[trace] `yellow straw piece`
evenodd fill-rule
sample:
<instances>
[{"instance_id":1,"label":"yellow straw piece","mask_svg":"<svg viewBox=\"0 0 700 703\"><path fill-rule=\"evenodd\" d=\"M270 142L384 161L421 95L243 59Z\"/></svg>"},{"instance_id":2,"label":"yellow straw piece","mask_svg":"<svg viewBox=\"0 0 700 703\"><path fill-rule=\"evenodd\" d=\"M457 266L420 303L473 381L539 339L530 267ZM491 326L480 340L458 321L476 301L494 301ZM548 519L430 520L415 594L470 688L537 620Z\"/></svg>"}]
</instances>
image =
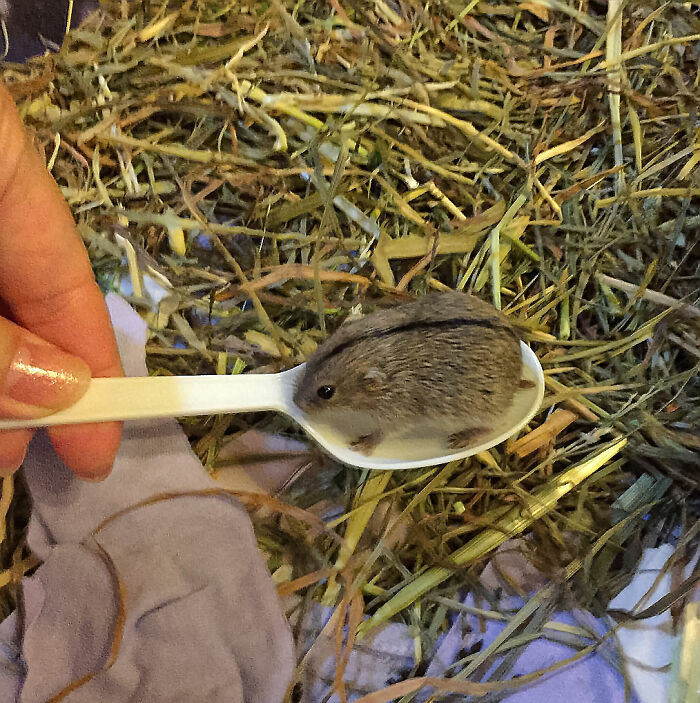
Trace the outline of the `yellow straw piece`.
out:
<instances>
[{"instance_id":1,"label":"yellow straw piece","mask_svg":"<svg viewBox=\"0 0 700 703\"><path fill-rule=\"evenodd\" d=\"M556 477L534 494L523 496L524 506L519 505L513 508L491 528L484 530L451 555L450 560L457 566L465 566L495 549L507 540L521 533L534 522L556 507L560 499L618 454L627 443L627 439L620 439L592 458L572 468ZM420 597L452 576L454 571L443 567L433 567L402 589L358 628L358 638L408 607Z\"/></svg>"}]
</instances>

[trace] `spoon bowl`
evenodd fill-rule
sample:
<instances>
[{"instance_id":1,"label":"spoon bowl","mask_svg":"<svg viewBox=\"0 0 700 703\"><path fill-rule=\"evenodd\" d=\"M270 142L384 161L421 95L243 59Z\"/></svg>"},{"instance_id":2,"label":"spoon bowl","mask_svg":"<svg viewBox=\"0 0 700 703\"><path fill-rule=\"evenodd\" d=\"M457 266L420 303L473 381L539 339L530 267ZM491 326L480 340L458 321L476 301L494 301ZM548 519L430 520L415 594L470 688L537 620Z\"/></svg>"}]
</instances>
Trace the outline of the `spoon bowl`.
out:
<instances>
[{"instance_id":1,"label":"spoon bowl","mask_svg":"<svg viewBox=\"0 0 700 703\"><path fill-rule=\"evenodd\" d=\"M437 436L431 428L411 426L403 434L393 436L380 442L368 457L350 448L350 443L355 437L342 434L336 427L314 419L313 424L293 402L294 385L291 386L288 408L285 412L297 422L313 440L343 464L361 468L381 470L406 470L441 464L475 455L497 445L514 435L528 423L540 408L544 394L544 378L542 368L535 354L528 346L521 342L521 352L523 363L523 378L532 382L534 386L517 391L509 407L505 407L499 425L489 434L479 439L478 444L457 450L448 447L448 432Z\"/></svg>"},{"instance_id":2,"label":"spoon bowl","mask_svg":"<svg viewBox=\"0 0 700 703\"><path fill-rule=\"evenodd\" d=\"M323 449L341 463L360 468L388 470L404 470L445 463L480 453L506 440L524 427L539 409L544 395L544 379L541 366L536 356L528 346L521 342L523 377L533 383L532 387L517 391L509 407L505 407L499 426L473 446L457 450L449 448L446 433L442 436L420 427L407 427L406 434L382 441L369 457L349 447L353 437L342 434L337 428L316 419L310 419L293 401L296 386L304 372L305 364L277 374L263 374L119 378L93 379L85 395L70 408L34 420L0 420L0 430L126 420L137 420L260 411L278 411L291 418Z\"/></svg>"}]
</instances>

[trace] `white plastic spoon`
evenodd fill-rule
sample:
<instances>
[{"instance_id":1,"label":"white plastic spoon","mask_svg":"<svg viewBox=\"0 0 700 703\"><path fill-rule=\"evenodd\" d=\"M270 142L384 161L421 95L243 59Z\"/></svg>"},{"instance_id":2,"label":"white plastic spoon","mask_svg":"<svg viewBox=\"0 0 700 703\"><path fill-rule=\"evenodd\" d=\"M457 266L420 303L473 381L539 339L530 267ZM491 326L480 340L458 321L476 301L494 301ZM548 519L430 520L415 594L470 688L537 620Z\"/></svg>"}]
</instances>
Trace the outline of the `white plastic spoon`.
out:
<instances>
[{"instance_id":1,"label":"white plastic spoon","mask_svg":"<svg viewBox=\"0 0 700 703\"><path fill-rule=\"evenodd\" d=\"M355 467L390 470L409 469L445 463L484 451L504 441L519 431L534 415L540 407L544 393L544 380L541 366L536 355L522 342L523 377L533 382L534 386L517 392L511 406L504 408L501 424L477 445L456 451L447 446L447 436L421 435L421 428L409 427L405 436L391 438L380 443L369 457L349 448L353 437L341 435L337 429L308 418L293 400L295 386L304 371L304 365L276 374L224 375L93 379L85 395L70 408L36 420L0 420L0 430L100 422L262 411L278 411L294 419L314 441L340 462Z\"/></svg>"}]
</instances>

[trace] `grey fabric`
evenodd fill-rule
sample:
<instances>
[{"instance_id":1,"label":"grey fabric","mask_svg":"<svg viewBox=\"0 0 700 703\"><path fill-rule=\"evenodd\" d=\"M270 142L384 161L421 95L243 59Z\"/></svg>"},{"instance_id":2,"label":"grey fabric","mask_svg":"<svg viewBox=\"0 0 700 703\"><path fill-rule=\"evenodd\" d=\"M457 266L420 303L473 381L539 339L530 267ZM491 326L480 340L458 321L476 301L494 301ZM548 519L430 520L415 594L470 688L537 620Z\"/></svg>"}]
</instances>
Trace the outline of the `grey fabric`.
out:
<instances>
[{"instance_id":1,"label":"grey fabric","mask_svg":"<svg viewBox=\"0 0 700 703\"><path fill-rule=\"evenodd\" d=\"M0 57L6 53L6 61L22 62L34 56L43 54L50 48L54 48L62 43L67 22L68 0L0 0L0 17L5 19L8 41L5 47L4 35L0 32ZM74 0L73 4L71 27L77 27L92 12L99 6L97 0Z\"/></svg>"},{"instance_id":2,"label":"grey fabric","mask_svg":"<svg viewBox=\"0 0 700 703\"><path fill-rule=\"evenodd\" d=\"M33 442L24 468L33 503L28 543L44 563L22 584L26 612L22 619L12 617L0 625L0 701L43 702L76 680L95 671L101 672L66 696L67 702L194 701L237 703L278 703L292 675L294 657L291 633L265 565L258 551L248 516L237 501L221 496L188 496L151 503L121 514L93 537L92 533L107 517L166 492L185 492L217 487L204 472L176 421L128 423L112 475L100 484L77 481L55 455L45 435L39 433ZM144 375L145 325L120 297L107 297L125 368L129 375ZM100 671L108 661L121 592L126 610L123 639L114 665Z\"/></svg>"}]
</instances>

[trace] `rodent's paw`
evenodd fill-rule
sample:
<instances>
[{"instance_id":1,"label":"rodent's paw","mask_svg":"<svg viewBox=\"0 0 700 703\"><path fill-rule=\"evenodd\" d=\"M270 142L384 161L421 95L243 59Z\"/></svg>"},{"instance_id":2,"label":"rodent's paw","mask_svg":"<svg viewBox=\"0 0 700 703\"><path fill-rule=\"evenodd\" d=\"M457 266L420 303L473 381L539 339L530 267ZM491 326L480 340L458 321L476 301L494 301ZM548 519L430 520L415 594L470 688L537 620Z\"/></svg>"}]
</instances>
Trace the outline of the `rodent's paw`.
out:
<instances>
[{"instance_id":1,"label":"rodent's paw","mask_svg":"<svg viewBox=\"0 0 700 703\"><path fill-rule=\"evenodd\" d=\"M535 387L535 383L527 379L520 379L516 387L520 390L529 389Z\"/></svg>"},{"instance_id":2,"label":"rodent's paw","mask_svg":"<svg viewBox=\"0 0 700 703\"><path fill-rule=\"evenodd\" d=\"M354 440L349 446L354 450L366 456L370 456L382 439L382 434L380 431L376 431L370 434L361 436Z\"/></svg>"},{"instance_id":3,"label":"rodent's paw","mask_svg":"<svg viewBox=\"0 0 700 703\"><path fill-rule=\"evenodd\" d=\"M448 439L448 444L449 448L458 450L467 448L473 445L481 438L490 432L489 428L480 427L476 428L468 428L451 434Z\"/></svg>"}]
</instances>

